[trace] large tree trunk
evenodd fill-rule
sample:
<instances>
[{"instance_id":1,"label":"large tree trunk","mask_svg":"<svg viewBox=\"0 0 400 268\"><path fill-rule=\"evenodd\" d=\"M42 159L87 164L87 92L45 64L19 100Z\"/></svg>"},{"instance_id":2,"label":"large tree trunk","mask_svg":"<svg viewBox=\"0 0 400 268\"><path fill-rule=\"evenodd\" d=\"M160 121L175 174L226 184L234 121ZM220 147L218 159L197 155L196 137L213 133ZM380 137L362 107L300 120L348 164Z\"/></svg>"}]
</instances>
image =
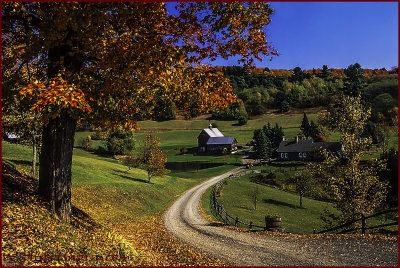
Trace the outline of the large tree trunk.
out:
<instances>
[{"instance_id":1,"label":"large tree trunk","mask_svg":"<svg viewBox=\"0 0 400 268\"><path fill-rule=\"evenodd\" d=\"M45 126L43 130L39 177L39 191L42 197L49 201L52 211L56 213L63 221L70 222L71 208L71 171L75 129L76 127L76 120L72 118L64 111L59 118L50 119L49 123Z\"/></svg>"},{"instance_id":2,"label":"large tree trunk","mask_svg":"<svg viewBox=\"0 0 400 268\"><path fill-rule=\"evenodd\" d=\"M43 129L41 155L39 173L39 191L42 197L49 201L52 211L56 213L63 221L70 222L71 208L71 172L74 137L76 125L77 121L68 115L67 111L63 111L59 118L51 119ZM57 45L49 49L48 54L48 67L47 74L49 79L54 77L58 74L69 75L79 72L84 64L79 53L74 52L74 48L80 48L76 32L68 29L64 40Z\"/></svg>"}]
</instances>

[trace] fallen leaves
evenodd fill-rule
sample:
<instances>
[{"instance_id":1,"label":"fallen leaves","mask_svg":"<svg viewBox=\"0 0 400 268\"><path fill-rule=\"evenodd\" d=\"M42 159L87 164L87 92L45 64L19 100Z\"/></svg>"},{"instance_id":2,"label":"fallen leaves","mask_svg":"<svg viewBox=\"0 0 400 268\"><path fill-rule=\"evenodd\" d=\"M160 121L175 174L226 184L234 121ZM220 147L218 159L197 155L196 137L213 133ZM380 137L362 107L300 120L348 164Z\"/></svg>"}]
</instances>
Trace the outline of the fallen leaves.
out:
<instances>
[{"instance_id":1,"label":"fallen leaves","mask_svg":"<svg viewBox=\"0 0 400 268\"><path fill-rule=\"evenodd\" d=\"M186 245L182 244L164 229L161 215L135 221L122 213L110 216L110 211L87 201L95 199L75 199L75 205L79 203L79 208L74 206L70 225L63 223L50 213L47 207L47 203L37 198L37 180L17 170L10 165L3 163L2 176L3 197L2 216L3 231L2 236L2 250L3 264L8 265L84 266L139 266L224 266L223 262L208 256ZM110 194L118 195L110 189ZM103 213L109 214L106 218Z\"/></svg>"},{"instance_id":2,"label":"fallen leaves","mask_svg":"<svg viewBox=\"0 0 400 268\"><path fill-rule=\"evenodd\" d=\"M130 222L115 227L115 231L124 234L128 241L132 243L138 252L138 264L148 266L221 266L226 265L221 261L210 257L189 246L182 244L174 237L167 232L163 225L162 216L154 216L137 223Z\"/></svg>"},{"instance_id":3,"label":"fallen leaves","mask_svg":"<svg viewBox=\"0 0 400 268\"><path fill-rule=\"evenodd\" d=\"M2 216L2 251L3 265L20 265L24 266L33 265L60 266L81 265L89 266L96 265L135 265L137 260L137 253L133 246L122 237L96 223L84 212L74 207L71 225L63 223L50 213L47 207L47 203L36 197L37 180L20 173L11 166L3 163L2 176L3 191Z\"/></svg>"}]
</instances>

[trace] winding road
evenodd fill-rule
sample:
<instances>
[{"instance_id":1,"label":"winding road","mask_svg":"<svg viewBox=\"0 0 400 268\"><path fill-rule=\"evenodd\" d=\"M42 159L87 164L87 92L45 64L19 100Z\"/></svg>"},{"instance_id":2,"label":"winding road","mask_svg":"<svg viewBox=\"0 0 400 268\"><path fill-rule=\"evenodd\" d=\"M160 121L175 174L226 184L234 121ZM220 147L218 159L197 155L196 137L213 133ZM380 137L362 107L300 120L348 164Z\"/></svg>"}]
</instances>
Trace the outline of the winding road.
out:
<instances>
[{"instance_id":1,"label":"winding road","mask_svg":"<svg viewBox=\"0 0 400 268\"><path fill-rule=\"evenodd\" d=\"M210 222L201 216L199 205L202 194L210 187L219 181L242 170L238 168L206 181L184 193L169 209L164 216L164 224L168 231L183 242L209 255L224 261L229 265L240 266L398 266L398 246L397 239L379 239L354 237L322 236L315 235L303 236L286 234L282 235L267 235L235 231Z\"/></svg>"}]
</instances>

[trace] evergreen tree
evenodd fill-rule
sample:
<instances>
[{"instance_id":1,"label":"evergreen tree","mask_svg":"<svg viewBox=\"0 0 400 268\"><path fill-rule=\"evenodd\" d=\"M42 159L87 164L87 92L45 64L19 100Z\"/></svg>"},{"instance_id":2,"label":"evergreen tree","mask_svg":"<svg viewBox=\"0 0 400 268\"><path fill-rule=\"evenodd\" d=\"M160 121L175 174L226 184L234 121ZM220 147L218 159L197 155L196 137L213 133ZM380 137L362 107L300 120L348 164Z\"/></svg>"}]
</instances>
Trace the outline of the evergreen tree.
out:
<instances>
[{"instance_id":1,"label":"evergreen tree","mask_svg":"<svg viewBox=\"0 0 400 268\"><path fill-rule=\"evenodd\" d=\"M320 134L319 128L317 124L313 121L311 121L308 134L310 135L308 136L314 139Z\"/></svg>"},{"instance_id":2,"label":"evergreen tree","mask_svg":"<svg viewBox=\"0 0 400 268\"><path fill-rule=\"evenodd\" d=\"M263 131L267 136L270 140L272 136L272 129L270 123L268 122L267 124L263 126Z\"/></svg>"},{"instance_id":3,"label":"evergreen tree","mask_svg":"<svg viewBox=\"0 0 400 268\"><path fill-rule=\"evenodd\" d=\"M282 141L284 134L282 127L279 126L277 122L275 126L275 127L271 129L271 135L270 139L272 144L272 147L275 149L279 147L281 141Z\"/></svg>"},{"instance_id":4,"label":"evergreen tree","mask_svg":"<svg viewBox=\"0 0 400 268\"><path fill-rule=\"evenodd\" d=\"M327 65L323 65L322 67L322 71L320 75L321 78L326 79L330 77L330 71Z\"/></svg>"},{"instance_id":5,"label":"evergreen tree","mask_svg":"<svg viewBox=\"0 0 400 268\"><path fill-rule=\"evenodd\" d=\"M345 95L356 97L360 94L362 94L362 90L365 86L365 83L363 74L364 70L362 69L360 64L356 63L353 65L349 65L344 71L345 76L344 81L344 86L343 90Z\"/></svg>"},{"instance_id":6,"label":"evergreen tree","mask_svg":"<svg viewBox=\"0 0 400 268\"><path fill-rule=\"evenodd\" d=\"M272 152L271 143L269 139L261 129L255 129L253 138L255 142L255 147L256 157L259 159L270 159Z\"/></svg>"},{"instance_id":7,"label":"evergreen tree","mask_svg":"<svg viewBox=\"0 0 400 268\"><path fill-rule=\"evenodd\" d=\"M292 71L292 76L290 78L291 82L302 82L305 77L305 75L303 71L300 67L295 67Z\"/></svg>"},{"instance_id":8,"label":"evergreen tree","mask_svg":"<svg viewBox=\"0 0 400 268\"><path fill-rule=\"evenodd\" d=\"M310 135L310 124L307 116L306 113L304 113L301 126L300 128L302 133L303 133L304 136L309 137Z\"/></svg>"}]
</instances>

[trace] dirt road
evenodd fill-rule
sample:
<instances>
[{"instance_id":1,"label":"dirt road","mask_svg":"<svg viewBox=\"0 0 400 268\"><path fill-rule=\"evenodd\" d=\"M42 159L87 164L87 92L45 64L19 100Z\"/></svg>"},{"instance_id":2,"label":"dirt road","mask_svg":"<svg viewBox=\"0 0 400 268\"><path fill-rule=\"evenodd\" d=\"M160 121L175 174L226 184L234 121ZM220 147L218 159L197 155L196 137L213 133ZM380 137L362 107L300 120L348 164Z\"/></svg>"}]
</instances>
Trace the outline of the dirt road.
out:
<instances>
[{"instance_id":1,"label":"dirt road","mask_svg":"<svg viewBox=\"0 0 400 268\"><path fill-rule=\"evenodd\" d=\"M248 233L231 230L209 222L200 215L199 208L200 199L206 189L226 177L240 170L235 170L213 178L189 190L174 203L166 213L164 217L164 223L167 230L183 242L192 246L207 254L222 260L231 265L240 266L366 266L398 266L398 246L397 239L386 239L347 237L304 236L292 235L263 235L255 233Z\"/></svg>"}]
</instances>

